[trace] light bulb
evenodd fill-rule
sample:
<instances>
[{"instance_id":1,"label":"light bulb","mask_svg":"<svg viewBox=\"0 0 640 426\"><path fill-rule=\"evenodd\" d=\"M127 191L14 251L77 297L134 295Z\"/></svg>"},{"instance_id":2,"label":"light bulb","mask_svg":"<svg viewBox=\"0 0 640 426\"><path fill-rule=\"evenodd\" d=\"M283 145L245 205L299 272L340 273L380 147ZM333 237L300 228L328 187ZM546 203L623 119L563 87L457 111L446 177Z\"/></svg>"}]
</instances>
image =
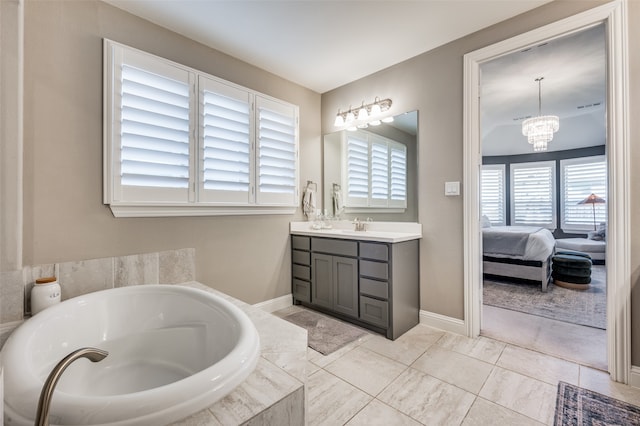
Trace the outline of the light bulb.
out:
<instances>
[{"instance_id":1,"label":"light bulb","mask_svg":"<svg viewBox=\"0 0 640 426\"><path fill-rule=\"evenodd\" d=\"M345 124L348 124L354 121L355 120L355 116L354 114L350 109L346 116L345 121L344 119Z\"/></svg>"},{"instance_id":2,"label":"light bulb","mask_svg":"<svg viewBox=\"0 0 640 426\"><path fill-rule=\"evenodd\" d=\"M371 109L370 115L373 116L378 115L382 113L380 105L378 103L374 103Z\"/></svg>"},{"instance_id":3,"label":"light bulb","mask_svg":"<svg viewBox=\"0 0 640 426\"><path fill-rule=\"evenodd\" d=\"M361 121L363 121L367 119L368 117L368 113L366 107L364 106L364 102L363 102L361 107L358 112L358 116L357 119Z\"/></svg>"},{"instance_id":4,"label":"light bulb","mask_svg":"<svg viewBox=\"0 0 640 426\"><path fill-rule=\"evenodd\" d=\"M340 114L339 113L336 117L334 124L335 127L340 127L344 126L345 122L343 116Z\"/></svg>"}]
</instances>

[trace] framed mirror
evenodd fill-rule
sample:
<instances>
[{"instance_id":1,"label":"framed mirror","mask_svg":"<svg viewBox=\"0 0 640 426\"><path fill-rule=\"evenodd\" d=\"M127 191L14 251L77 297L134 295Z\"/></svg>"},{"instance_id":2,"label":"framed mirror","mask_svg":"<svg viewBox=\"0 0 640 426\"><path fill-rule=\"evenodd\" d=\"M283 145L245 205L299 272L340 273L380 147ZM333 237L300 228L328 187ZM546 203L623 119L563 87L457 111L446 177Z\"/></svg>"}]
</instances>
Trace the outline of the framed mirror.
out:
<instances>
[{"instance_id":1,"label":"framed mirror","mask_svg":"<svg viewBox=\"0 0 640 426\"><path fill-rule=\"evenodd\" d=\"M418 221L417 200L417 159L418 111L413 111L394 116L392 122L353 131L343 130L325 135L323 142L323 207L329 215L343 219L349 220L357 216L361 218L371 217L374 221Z\"/></svg>"}]
</instances>

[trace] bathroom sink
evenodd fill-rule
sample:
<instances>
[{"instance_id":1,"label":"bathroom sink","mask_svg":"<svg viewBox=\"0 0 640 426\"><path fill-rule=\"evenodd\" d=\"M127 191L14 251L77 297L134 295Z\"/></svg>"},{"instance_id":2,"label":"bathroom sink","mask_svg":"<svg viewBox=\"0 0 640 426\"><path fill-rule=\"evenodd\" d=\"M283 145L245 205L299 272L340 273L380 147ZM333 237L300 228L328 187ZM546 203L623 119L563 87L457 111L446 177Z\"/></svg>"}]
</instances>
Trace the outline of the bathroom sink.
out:
<instances>
[{"instance_id":1,"label":"bathroom sink","mask_svg":"<svg viewBox=\"0 0 640 426\"><path fill-rule=\"evenodd\" d=\"M182 419L211 405L239 385L254 369L259 356L259 338L255 327L246 314L230 302L217 295L200 290L176 285L147 285L112 289L73 298L40 312L20 326L8 339L0 355L0 365L4 370L4 399L5 425L33 425L41 389L48 375L57 363L69 353L81 347L91 346L108 351L109 355L97 364L81 359L69 367L60 379L53 397L50 412L51 424L78 425L163 425Z\"/></svg>"}]
</instances>

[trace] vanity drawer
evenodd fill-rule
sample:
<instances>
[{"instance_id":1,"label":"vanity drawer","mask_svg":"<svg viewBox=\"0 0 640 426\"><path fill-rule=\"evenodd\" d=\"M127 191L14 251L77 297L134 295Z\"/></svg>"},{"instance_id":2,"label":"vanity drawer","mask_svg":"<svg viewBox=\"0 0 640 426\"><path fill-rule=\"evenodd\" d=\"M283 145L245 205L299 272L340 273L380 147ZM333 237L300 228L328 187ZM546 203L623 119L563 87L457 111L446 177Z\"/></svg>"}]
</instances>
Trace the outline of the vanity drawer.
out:
<instances>
[{"instance_id":1,"label":"vanity drawer","mask_svg":"<svg viewBox=\"0 0 640 426\"><path fill-rule=\"evenodd\" d=\"M292 235L291 240L293 249L306 250L310 250L310 237L302 236Z\"/></svg>"},{"instance_id":2,"label":"vanity drawer","mask_svg":"<svg viewBox=\"0 0 640 426\"><path fill-rule=\"evenodd\" d=\"M364 260L360 260L359 265L360 271L360 275L363 276L385 280L389 279L388 278L388 264L381 262L376 262Z\"/></svg>"},{"instance_id":3,"label":"vanity drawer","mask_svg":"<svg viewBox=\"0 0 640 426\"><path fill-rule=\"evenodd\" d=\"M293 296L296 300L306 302L311 302L311 290L310 283L308 282L293 278Z\"/></svg>"},{"instance_id":4,"label":"vanity drawer","mask_svg":"<svg viewBox=\"0 0 640 426\"><path fill-rule=\"evenodd\" d=\"M359 318L363 321L383 328L387 328L389 323L388 312L388 302L370 298L365 296L360 296L360 314Z\"/></svg>"},{"instance_id":5,"label":"vanity drawer","mask_svg":"<svg viewBox=\"0 0 640 426\"><path fill-rule=\"evenodd\" d=\"M333 255L339 255L356 257L358 253L358 244L356 241L321 238L311 238L311 246L313 251L327 253Z\"/></svg>"},{"instance_id":6,"label":"vanity drawer","mask_svg":"<svg viewBox=\"0 0 640 426\"><path fill-rule=\"evenodd\" d=\"M388 283L385 281L378 281L365 278L360 278L360 293L363 294L383 299L388 299Z\"/></svg>"},{"instance_id":7,"label":"vanity drawer","mask_svg":"<svg viewBox=\"0 0 640 426\"><path fill-rule=\"evenodd\" d=\"M388 246L385 244L381 244L360 242L360 257L363 258L375 260L388 261Z\"/></svg>"},{"instance_id":8,"label":"vanity drawer","mask_svg":"<svg viewBox=\"0 0 640 426\"><path fill-rule=\"evenodd\" d=\"M294 264L292 265L292 269L293 277L294 277L306 280L311 280L310 267L306 266Z\"/></svg>"},{"instance_id":9,"label":"vanity drawer","mask_svg":"<svg viewBox=\"0 0 640 426\"><path fill-rule=\"evenodd\" d=\"M306 251L294 250L292 250L292 262L295 264L306 265L310 265L310 252Z\"/></svg>"}]
</instances>

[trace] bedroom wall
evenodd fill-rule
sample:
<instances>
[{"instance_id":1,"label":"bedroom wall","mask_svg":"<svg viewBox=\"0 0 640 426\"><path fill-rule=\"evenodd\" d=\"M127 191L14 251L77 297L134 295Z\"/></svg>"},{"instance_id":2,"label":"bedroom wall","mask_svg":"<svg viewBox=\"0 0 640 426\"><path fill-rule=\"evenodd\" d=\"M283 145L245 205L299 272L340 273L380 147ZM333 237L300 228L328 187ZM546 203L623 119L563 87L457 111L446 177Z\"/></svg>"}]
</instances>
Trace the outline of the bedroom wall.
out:
<instances>
[{"instance_id":1,"label":"bedroom wall","mask_svg":"<svg viewBox=\"0 0 640 426\"><path fill-rule=\"evenodd\" d=\"M560 227L561 207L561 178L560 161L566 159L603 155L607 152L604 144L600 146L569 150L516 155L494 156L482 156L482 164L505 164L505 200L507 225L511 225L511 216L510 171L509 164L516 163L533 162L556 161L556 215L558 227L553 232L555 239L564 238L584 237L588 234L565 233ZM602 194L601 196L608 198L606 194Z\"/></svg>"},{"instance_id":2,"label":"bedroom wall","mask_svg":"<svg viewBox=\"0 0 640 426\"><path fill-rule=\"evenodd\" d=\"M108 38L189 66L300 106L300 179L321 182L321 166L317 160L320 155L320 95L255 67L202 45L100 1L25 0L24 172L24 265L30 265L107 257L184 248L196 248L196 279L251 304L290 293L290 264L288 222L303 219L300 210L294 215L176 218L114 218L108 207L102 204L102 37Z\"/></svg>"}]
</instances>

